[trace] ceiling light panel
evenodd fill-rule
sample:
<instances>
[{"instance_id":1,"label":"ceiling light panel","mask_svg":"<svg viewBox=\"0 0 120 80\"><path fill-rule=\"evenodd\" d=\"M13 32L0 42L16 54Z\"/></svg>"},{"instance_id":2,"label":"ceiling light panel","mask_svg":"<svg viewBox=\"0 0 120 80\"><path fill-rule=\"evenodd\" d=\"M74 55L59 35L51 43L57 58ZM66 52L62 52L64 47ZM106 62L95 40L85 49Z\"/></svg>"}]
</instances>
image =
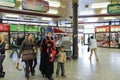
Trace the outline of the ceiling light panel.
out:
<instances>
[{"instance_id":1,"label":"ceiling light panel","mask_svg":"<svg viewBox=\"0 0 120 80\"><path fill-rule=\"evenodd\" d=\"M48 9L50 10L46 13L51 14L58 14L58 10L54 9Z\"/></svg>"},{"instance_id":2,"label":"ceiling light panel","mask_svg":"<svg viewBox=\"0 0 120 80\"><path fill-rule=\"evenodd\" d=\"M95 3L91 5L90 4L90 8L107 8L108 5L112 3L108 2L102 2L100 3Z\"/></svg>"},{"instance_id":3,"label":"ceiling light panel","mask_svg":"<svg viewBox=\"0 0 120 80\"><path fill-rule=\"evenodd\" d=\"M102 9L100 13L102 14L106 14L107 13L107 9Z\"/></svg>"},{"instance_id":4,"label":"ceiling light panel","mask_svg":"<svg viewBox=\"0 0 120 80\"><path fill-rule=\"evenodd\" d=\"M61 5L60 1L58 0L44 0L49 2L49 6L52 7L60 7Z\"/></svg>"},{"instance_id":5,"label":"ceiling light panel","mask_svg":"<svg viewBox=\"0 0 120 80\"><path fill-rule=\"evenodd\" d=\"M15 18L19 18L19 15L15 14L5 14L5 17L10 17L13 18L11 17Z\"/></svg>"},{"instance_id":6,"label":"ceiling light panel","mask_svg":"<svg viewBox=\"0 0 120 80\"><path fill-rule=\"evenodd\" d=\"M52 18L42 17L41 20L46 21L52 21Z\"/></svg>"},{"instance_id":7,"label":"ceiling light panel","mask_svg":"<svg viewBox=\"0 0 120 80\"><path fill-rule=\"evenodd\" d=\"M85 11L81 11L80 10L79 15L92 15L96 13L92 10L86 10Z\"/></svg>"},{"instance_id":8,"label":"ceiling light panel","mask_svg":"<svg viewBox=\"0 0 120 80\"><path fill-rule=\"evenodd\" d=\"M116 18L114 17L105 17L102 19L107 20L111 20Z\"/></svg>"}]
</instances>

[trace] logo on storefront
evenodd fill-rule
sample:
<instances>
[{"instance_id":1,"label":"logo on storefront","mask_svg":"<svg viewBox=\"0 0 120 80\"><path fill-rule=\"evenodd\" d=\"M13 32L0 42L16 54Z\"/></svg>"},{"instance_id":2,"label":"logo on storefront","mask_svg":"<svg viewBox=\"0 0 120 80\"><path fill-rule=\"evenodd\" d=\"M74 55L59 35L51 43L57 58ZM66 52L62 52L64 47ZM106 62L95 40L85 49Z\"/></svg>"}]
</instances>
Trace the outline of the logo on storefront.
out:
<instances>
[{"instance_id":1,"label":"logo on storefront","mask_svg":"<svg viewBox=\"0 0 120 80\"><path fill-rule=\"evenodd\" d=\"M109 4L107 8L108 15L109 14L120 14L120 4Z\"/></svg>"}]
</instances>

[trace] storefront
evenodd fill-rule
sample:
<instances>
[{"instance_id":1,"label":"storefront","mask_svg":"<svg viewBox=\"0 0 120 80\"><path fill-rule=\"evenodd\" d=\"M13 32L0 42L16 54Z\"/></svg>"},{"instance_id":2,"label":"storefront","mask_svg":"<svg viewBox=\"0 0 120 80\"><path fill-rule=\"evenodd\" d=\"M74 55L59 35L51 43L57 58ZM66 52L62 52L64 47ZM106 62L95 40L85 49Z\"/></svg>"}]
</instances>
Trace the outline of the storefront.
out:
<instances>
[{"instance_id":1,"label":"storefront","mask_svg":"<svg viewBox=\"0 0 120 80\"><path fill-rule=\"evenodd\" d=\"M117 48L119 43L120 38L119 40L120 32L120 26L97 26L95 29L96 37L97 43L98 41L98 46L103 47L108 47Z\"/></svg>"},{"instance_id":2,"label":"storefront","mask_svg":"<svg viewBox=\"0 0 120 80\"><path fill-rule=\"evenodd\" d=\"M5 41L6 45L5 48L8 49L9 49L9 25L7 24L0 24L0 34L4 36Z\"/></svg>"}]
</instances>

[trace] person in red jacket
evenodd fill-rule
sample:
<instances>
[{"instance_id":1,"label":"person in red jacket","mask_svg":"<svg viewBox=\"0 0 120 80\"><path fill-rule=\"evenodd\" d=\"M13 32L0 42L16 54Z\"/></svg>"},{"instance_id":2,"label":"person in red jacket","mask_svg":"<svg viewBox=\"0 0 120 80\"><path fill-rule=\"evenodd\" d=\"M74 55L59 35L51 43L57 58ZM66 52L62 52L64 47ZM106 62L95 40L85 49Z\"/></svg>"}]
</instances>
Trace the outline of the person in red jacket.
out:
<instances>
[{"instance_id":1,"label":"person in red jacket","mask_svg":"<svg viewBox=\"0 0 120 80\"><path fill-rule=\"evenodd\" d=\"M52 77L52 75L54 71L52 70L54 70L53 67L54 61L54 57L56 53L55 42L53 38L52 37L52 33L50 32L48 32L46 37L43 41L41 45L41 49L40 47L41 51L41 57L40 70L44 77L45 75L48 79L49 80L54 80Z\"/></svg>"}]
</instances>

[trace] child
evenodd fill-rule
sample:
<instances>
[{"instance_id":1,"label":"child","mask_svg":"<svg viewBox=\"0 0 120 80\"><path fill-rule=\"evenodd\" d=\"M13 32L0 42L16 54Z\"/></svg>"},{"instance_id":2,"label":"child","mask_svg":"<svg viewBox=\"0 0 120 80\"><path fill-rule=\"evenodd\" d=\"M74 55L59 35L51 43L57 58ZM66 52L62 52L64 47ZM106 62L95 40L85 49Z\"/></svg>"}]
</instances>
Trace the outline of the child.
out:
<instances>
[{"instance_id":1,"label":"child","mask_svg":"<svg viewBox=\"0 0 120 80\"><path fill-rule=\"evenodd\" d=\"M61 72L62 72L61 76L66 77L65 74L64 64L66 60L66 54L64 50L65 50L64 46L62 46L61 45L60 50L58 54L58 61L56 73L56 77L60 76L59 75L59 72L61 66Z\"/></svg>"}]
</instances>

